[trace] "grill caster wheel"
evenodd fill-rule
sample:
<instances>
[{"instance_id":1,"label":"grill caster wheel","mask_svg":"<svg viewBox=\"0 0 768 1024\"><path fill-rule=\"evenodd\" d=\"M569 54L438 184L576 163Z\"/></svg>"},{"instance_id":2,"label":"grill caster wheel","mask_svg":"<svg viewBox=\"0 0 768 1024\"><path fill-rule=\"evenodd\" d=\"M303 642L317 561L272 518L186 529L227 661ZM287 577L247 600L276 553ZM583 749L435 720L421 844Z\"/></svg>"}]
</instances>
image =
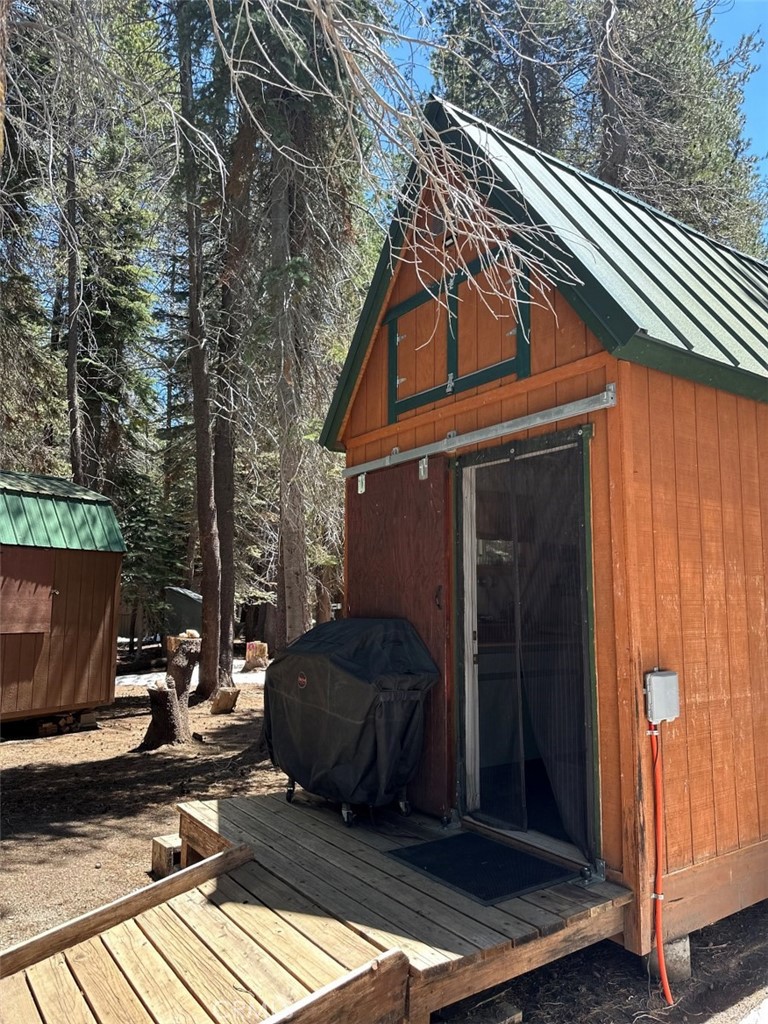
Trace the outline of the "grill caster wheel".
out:
<instances>
[{"instance_id":1,"label":"grill caster wheel","mask_svg":"<svg viewBox=\"0 0 768 1024\"><path fill-rule=\"evenodd\" d=\"M399 811L401 815L407 817L411 815L412 810L409 800L403 799L398 802Z\"/></svg>"},{"instance_id":2,"label":"grill caster wheel","mask_svg":"<svg viewBox=\"0 0 768 1024\"><path fill-rule=\"evenodd\" d=\"M351 827L354 825L356 817L353 811L349 805L343 804L341 813L344 822L347 827Z\"/></svg>"},{"instance_id":3,"label":"grill caster wheel","mask_svg":"<svg viewBox=\"0 0 768 1024\"><path fill-rule=\"evenodd\" d=\"M295 786L293 783L289 783L285 795L286 801L290 803L293 801L295 790Z\"/></svg>"}]
</instances>

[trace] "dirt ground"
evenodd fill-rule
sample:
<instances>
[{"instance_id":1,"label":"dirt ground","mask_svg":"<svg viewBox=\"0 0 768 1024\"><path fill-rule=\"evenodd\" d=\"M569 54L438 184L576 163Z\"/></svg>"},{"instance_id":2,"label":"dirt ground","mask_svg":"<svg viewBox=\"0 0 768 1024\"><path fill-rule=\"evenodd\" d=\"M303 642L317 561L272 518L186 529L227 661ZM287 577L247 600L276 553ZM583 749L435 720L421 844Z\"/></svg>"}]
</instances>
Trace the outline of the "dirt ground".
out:
<instances>
[{"instance_id":1,"label":"dirt ground","mask_svg":"<svg viewBox=\"0 0 768 1024\"><path fill-rule=\"evenodd\" d=\"M114 707L98 713L99 729L38 739L5 725L0 751L2 874L0 897L0 948L6 947L147 884L152 836L178 831L177 802L187 799L227 797L282 789L284 777L266 762L243 767L237 756L260 736L263 701L260 686L245 684L233 715L210 716L206 704L191 710L192 729L204 738L192 746L137 753L149 720L148 701L144 686L120 685ZM476 1002L453 1010L450 1021L485 1022L507 1004L520 1007L528 1024L643 1024L647 1021L689 1024L768 1024L768 904L761 904L692 936L693 980L674 987L676 1006L665 1008L656 984L647 977L642 961L607 941L530 974Z\"/></svg>"}]
</instances>

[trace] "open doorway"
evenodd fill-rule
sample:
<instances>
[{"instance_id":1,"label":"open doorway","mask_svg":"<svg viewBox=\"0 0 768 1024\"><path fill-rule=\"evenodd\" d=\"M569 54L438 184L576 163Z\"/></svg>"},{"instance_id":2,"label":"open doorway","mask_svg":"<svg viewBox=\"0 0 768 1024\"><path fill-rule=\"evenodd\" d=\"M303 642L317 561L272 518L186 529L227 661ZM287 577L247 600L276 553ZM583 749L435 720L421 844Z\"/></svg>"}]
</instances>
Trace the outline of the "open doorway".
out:
<instances>
[{"instance_id":1,"label":"open doorway","mask_svg":"<svg viewBox=\"0 0 768 1024\"><path fill-rule=\"evenodd\" d=\"M590 666L589 600L583 433L570 431L459 459L461 479L465 661L464 798L466 813L495 827L521 833L532 833L575 846L590 863L595 859L594 781L595 771L592 738L592 686Z\"/></svg>"}]
</instances>

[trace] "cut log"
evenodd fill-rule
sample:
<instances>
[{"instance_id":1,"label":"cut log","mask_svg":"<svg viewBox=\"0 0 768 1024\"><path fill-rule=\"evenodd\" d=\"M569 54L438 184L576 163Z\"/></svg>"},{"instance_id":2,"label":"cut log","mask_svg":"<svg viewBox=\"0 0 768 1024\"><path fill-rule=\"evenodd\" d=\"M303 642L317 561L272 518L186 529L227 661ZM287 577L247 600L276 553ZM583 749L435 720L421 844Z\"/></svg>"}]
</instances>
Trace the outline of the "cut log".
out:
<instances>
[{"instance_id":1,"label":"cut log","mask_svg":"<svg viewBox=\"0 0 768 1024\"><path fill-rule=\"evenodd\" d=\"M217 690L212 699L211 706L211 714L223 714L232 712L237 702L240 693L240 689L235 687L222 687Z\"/></svg>"},{"instance_id":2,"label":"cut log","mask_svg":"<svg viewBox=\"0 0 768 1024\"><path fill-rule=\"evenodd\" d=\"M200 658L201 642L198 638L170 638L179 642L169 660L165 686L148 688L152 717L145 736L138 749L143 750L155 749L166 744L182 744L192 742L188 713L189 703L189 692L193 670Z\"/></svg>"},{"instance_id":3,"label":"cut log","mask_svg":"<svg viewBox=\"0 0 768 1024\"><path fill-rule=\"evenodd\" d=\"M265 642L253 641L246 644L246 658L242 670L244 672L254 671L254 670L266 668L268 663L268 646Z\"/></svg>"}]
</instances>

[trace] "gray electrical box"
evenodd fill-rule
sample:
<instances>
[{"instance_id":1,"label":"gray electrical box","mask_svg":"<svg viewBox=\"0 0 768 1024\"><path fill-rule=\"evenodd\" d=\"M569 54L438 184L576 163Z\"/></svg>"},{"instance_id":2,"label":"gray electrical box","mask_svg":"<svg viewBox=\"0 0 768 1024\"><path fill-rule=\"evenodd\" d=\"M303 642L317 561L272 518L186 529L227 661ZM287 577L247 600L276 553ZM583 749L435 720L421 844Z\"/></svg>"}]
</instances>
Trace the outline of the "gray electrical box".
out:
<instances>
[{"instance_id":1,"label":"gray electrical box","mask_svg":"<svg viewBox=\"0 0 768 1024\"><path fill-rule=\"evenodd\" d=\"M645 685L648 719L652 724L657 724L663 721L671 721L678 718L680 714L679 687L678 673L668 670L655 669L645 674Z\"/></svg>"}]
</instances>

